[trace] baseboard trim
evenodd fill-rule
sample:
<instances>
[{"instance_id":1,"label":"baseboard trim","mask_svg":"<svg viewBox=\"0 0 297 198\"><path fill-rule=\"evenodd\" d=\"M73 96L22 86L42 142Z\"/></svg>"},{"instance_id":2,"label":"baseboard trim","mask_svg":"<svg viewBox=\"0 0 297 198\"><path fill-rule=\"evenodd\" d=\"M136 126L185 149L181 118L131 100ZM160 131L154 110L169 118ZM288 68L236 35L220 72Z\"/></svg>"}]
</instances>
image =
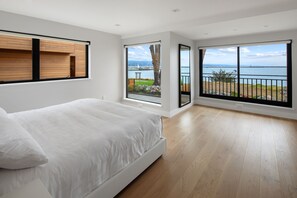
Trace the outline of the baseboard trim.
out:
<instances>
[{"instance_id":1,"label":"baseboard trim","mask_svg":"<svg viewBox=\"0 0 297 198\"><path fill-rule=\"evenodd\" d=\"M271 106L259 104L254 104L250 103L233 101L229 101L218 99L200 97L195 99L194 103L198 105L200 105L218 108L231 110L250 113L258 114L262 115L273 116L282 118L291 119L297 120L297 114L294 108L290 108Z\"/></svg>"}]
</instances>

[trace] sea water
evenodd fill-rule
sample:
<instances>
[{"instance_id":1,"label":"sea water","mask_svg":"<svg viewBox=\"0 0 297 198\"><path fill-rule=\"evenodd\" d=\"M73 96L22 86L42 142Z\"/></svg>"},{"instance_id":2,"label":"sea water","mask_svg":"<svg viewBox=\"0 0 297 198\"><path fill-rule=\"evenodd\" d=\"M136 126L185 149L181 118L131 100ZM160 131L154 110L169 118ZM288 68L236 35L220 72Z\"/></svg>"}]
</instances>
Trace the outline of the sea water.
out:
<instances>
[{"instance_id":1,"label":"sea water","mask_svg":"<svg viewBox=\"0 0 297 198\"><path fill-rule=\"evenodd\" d=\"M240 74L241 78L258 79L264 79L263 82L264 84L266 79L268 80L268 83L271 83L271 79L273 85L276 85L276 80L283 80L284 85L286 85L287 75L287 70L286 66L241 66L240 69ZM229 73L232 73L236 78L238 74L237 67L238 66L230 65L212 65L207 64L203 65L203 76L207 76L211 77L213 76L213 72L219 72L220 70L224 70ZM140 73L142 79L154 79L154 72L151 68L151 70L138 70L134 67L138 67L140 65L135 64L132 66L128 66L133 70L128 70L128 78L136 78L136 72ZM181 71L182 74L187 75L189 74L188 68L182 68ZM151 64L146 63L146 65L142 65L139 67L148 67L153 65ZM257 82L260 83L260 80ZM162 78L162 73L161 76Z\"/></svg>"}]
</instances>

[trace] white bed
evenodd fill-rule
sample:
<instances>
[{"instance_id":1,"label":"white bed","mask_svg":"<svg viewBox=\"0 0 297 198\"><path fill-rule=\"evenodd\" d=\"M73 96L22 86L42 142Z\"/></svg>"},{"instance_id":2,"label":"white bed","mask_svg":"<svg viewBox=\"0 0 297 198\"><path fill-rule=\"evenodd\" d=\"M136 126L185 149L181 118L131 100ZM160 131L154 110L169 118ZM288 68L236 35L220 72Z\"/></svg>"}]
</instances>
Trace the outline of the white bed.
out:
<instances>
[{"instance_id":1,"label":"white bed","mask_svg":"<svg viewBox=\"0 0 297 198\"><path fill-rule=\"evenodd\" d=\"M9 114L9 117L22 125L33 137L38 142L45 152L48 158L48 163L32 168L17 170L10 170L0 169L0 195L4 194L35 179L40 179L47 189L53 198L85 198L113 197L119 192L152 163L165 152L165 140L162 134L162 124L161 117L135 108L129 107L115 103L94 99L82 99L68 103L40 109Z\"/></svg>"}]
</instances>

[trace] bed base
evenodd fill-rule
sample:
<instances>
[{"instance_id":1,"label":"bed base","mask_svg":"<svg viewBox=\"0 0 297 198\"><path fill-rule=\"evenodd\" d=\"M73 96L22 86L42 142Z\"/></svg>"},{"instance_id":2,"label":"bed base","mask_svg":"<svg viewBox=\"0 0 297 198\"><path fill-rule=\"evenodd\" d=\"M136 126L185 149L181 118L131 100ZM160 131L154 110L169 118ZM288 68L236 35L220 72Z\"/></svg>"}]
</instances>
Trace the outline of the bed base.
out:
<instances>
[{"instance_id":1,"label":"bed base","mask_svg":"<svg viewBox=\"0 0 297 198\"><path fill-rule=\"evenodd\" d=\"M87 196L84 198L111 198L115 196L122 190L132 181L139 175L155 161L162 155L165 153L166 147L166 139L162 138L156 145L135 161L123 170L113 177L111 178L101 185Z\"/></svg>"}]
</instances>

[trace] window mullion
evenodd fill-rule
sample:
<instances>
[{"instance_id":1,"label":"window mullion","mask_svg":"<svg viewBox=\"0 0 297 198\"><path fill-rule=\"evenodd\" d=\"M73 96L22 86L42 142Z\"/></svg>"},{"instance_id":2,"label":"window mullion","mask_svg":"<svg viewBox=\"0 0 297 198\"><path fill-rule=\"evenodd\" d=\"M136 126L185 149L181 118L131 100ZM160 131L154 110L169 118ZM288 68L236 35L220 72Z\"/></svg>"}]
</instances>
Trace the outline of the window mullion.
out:
<instances>
[{"instance_id":1,"label":"window mullion","mask_svg":"<svg viewBox=\"0 0 297 198\"><path fill-rule=\"evenodd\" d=\"M237 82L238 80L237 85L237 90L238 94L237 97L240 98L240 48L238 45L237 50Z\"/></svg>"},{"instance_id":2,"label":"window mullion","mask_svg":"<svg viewBox=\"0 0 297 198\"><path fill-rule=\"evenodd\" d=\"M293 44L289 43L287 45L287 101L289 106L292 107L292 49L291 45Z\"/></svg>"},{"instance_id":3,"label":"window mullion","mask_svg":"<svg viewBox=\"0 0 297 198\"><path fill-rule=\"evenodd\" d=\"M40 40L38 39L34 39L33 37L32 42L32 80L34 81L38 81L40 78Z\"/></svg>"}]
</instances>

